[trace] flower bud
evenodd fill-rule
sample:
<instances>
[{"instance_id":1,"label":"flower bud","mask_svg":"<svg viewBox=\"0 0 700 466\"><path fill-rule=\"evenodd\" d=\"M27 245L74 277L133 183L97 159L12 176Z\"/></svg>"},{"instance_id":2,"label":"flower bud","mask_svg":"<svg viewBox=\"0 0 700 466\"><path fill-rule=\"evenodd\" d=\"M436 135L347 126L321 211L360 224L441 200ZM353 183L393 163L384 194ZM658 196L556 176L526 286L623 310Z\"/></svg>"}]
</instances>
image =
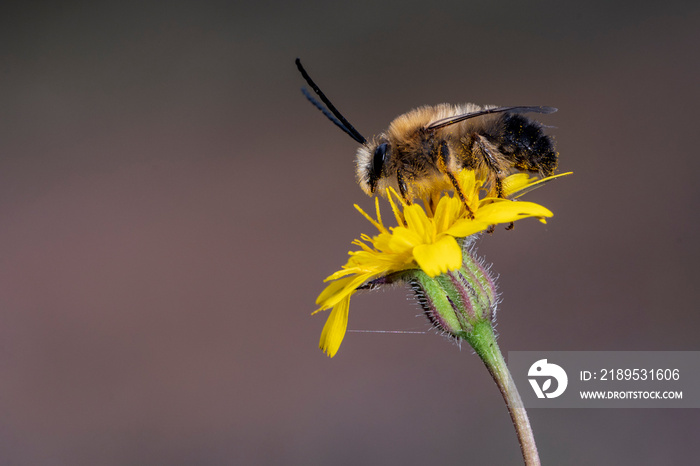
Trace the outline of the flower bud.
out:
<instances>
[{"instance_id":1,"label":"flower bud","mask_svg":"<svg viewBox=\"0 0 700 466\"><path fill-rule=\"evenodd\" d=\"M498 298L495 281L481 259L476 256L472 241L468 241L463 252L463 263L461 268L433 277L420 270L413 270L407 280L416 296L417 301L432 324L446 334L459 339L466 339L478 323L485 322L494 323Z\"/></svg>"}]
</instances>

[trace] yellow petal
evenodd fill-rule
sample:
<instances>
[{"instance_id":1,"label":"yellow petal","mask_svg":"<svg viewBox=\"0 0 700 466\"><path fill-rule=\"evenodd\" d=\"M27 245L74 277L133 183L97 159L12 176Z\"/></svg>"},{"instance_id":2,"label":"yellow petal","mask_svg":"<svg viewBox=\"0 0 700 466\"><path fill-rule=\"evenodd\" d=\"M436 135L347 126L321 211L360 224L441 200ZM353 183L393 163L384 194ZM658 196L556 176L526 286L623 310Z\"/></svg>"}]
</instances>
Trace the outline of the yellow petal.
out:
<instances>
[{"instance_id":1,"label":"yellow petal","mask_svg":"<svg viewBox=\"0 0 700 466\"><path fill-rule=\"evenodd\" d=\"M380 218L377 222L370 216L360 207L356 204L354 204L354 207L371 223L381 232L388 232L388 230L382 224ZM378 208L378 203L377 206Z\"/></svg>"},{"instance_id":2,"label":"yellow petal","mask_svg":"<svg viewBox=\"0 0 700 466\"><path fill-rule=\"evenodd\" d=\"M514 193L519 191L538 180L534 177L530 177L527 173L516 173L505 178L502 182L502 189L504 197L510 197Z\"/></svg>"},{"instance_id":3,"label":"yellow petal","mask_svg":"<svg viewBox=\"0 0 700 466\"><path fill-rule=\"evenodd\" d=\"M350 243L360 247L366 252L373 252L373 250L366 244L362 241L370 242L371 244L371 238L370 238L365 235L361 235L361 240L355 239ZM351 254L355 251L349 251L349 254Z\"/></svg>"},{"instance_id":4,"label":"yellow petal","mask_svg":"<svg viewBox=\"0 0 700 466\"><path fill-rule=\"evenodd\" d=\"M349 298L352 293L361 285L378 274L374 273L364 273L354 276L346 277L330 283L322 292L317 299L316 304L320 306L320 310L327 309L334 306L344 298Z\"/></svg>"},{"instance_id":5,"label":"yellow petal","mask_svg":"<svg viewBox=\"0 0 700 466\"><path fill-rule=\"evenodd\" d=\"M510 198L518 198L531 191L538 188L551 181L560 177L571 175L573 172L564 173L540 179L534 178L529 178L525 184L521 181L523 176L527 177L527 174L518 174L512 175L504 180L504 196ZM522 178L520 179L516 179L511 183L509 182L509 178L519 176Z\"/></svg>"},{"instance_id":6,"label":"yellow petal","mask_svg":"<svg viewBox=\"0 0 700 466\"><path fill-rule=\"evenodd\" d=\"M386 195L396 219L398 225L403 224L403 214L394 201L393 196L396 196L403 206L403 201L400 197L394 190L394 189L390 187L386 190Z\"/></svg>"},{"instance_id":7,"label":"yellow petal","mask_svg":"<svg viewBox=\"0 0 700 466\"><path fill-rule=\"evenodd\" d=\"M380 209L379 202L379 197L375 197L375 208L377 217L377 221L379 224L383 225ZM383 232L387 232L388 234L388 229L384 228Z\"/></svg>"},{"instance_id":8,"label":"yellow petal","mask_svg":"<svg viewBox=\"0 0 700 466\"><path fill-rule=\"evenodd\" d=\"M489 224L479 220L467 219L457 220L451 227L443 233L456 237L463 238L485 230L488 228Z\"/></svg>"},{"instance_id":9,"label":"yellow petal","mask_svg":"<svg viewBox=\"0 0 700 466\"><path fill-rule=\"evenodd\" d=\"M422 244L414 248L413 255L416 261L423 271L432 277L436 276L451 270L455 270L461 267L462 263L462 252L456 240L450 236L444 236L434 243L430 244Z\"/></svg>"},{"instance_id":10,"label":"yellow petal","mask_svg":"<svg viewBox=\"0 0 700 466\"><path fill-rule=\"evenodd\" d=\"M489 224L505 223L514 221L528 217L549 217L553 216L553 212L538 204L530 202L518 202L506 200L499 200L481 207L477 212L477 220Z\"/></svg>"},{"instance_id":11,"label":"yellow petal","mask_svg":"<svg viewBox=\"0 0 700 466\"><path fill-rule=\"evenodd\" d=\"M390 250L399 253L409 250L412 250L415 246L424 242L424 239L413 230L403 227L397 227L393 229L392 235L389 239L388 246Z\"/></svg>"},{"instance_id":12,"label":"yellow petal","mask_svg":"<svg viewBox=\"0 0 700 466\"><path fill-rule=\"evenodd\" d=\"M334 306L323 328L319 343L319 348L331 358L336 354L347 330L348 316L350 296L349 295Z\"/></svg>"},{"instance_id":13,"label":"yellow petal","mask_svg":"<svg viewBox=\"0 0 700 466\"><path fill-rule=\"evenodd\" d=\"M424 240L432 239L433 228L431 223L422 207L416 204L413 204L404 208L404 216L408 229L415 232L417 234Z\"/></svg>"},{"instance_id":14,"label":"yellow petal","mask_svg":"<svg viewBox=\"0 0 700 466\"><path fill-rule=\"evenodd\" d=\"M434 216L435 228L436 233L439 234L445 232L459 216L462 206L461 200L457 197L452 197L446 196L439 200Z\"/></svg>"},{"instance_id":15,"label":"yellow petal","mask_svg":"<svg viewBox=\"0 0 700 466\"><path fill-rule=\"evenodd\" d=\"M462 188L463 192L468 195L472 195L477 189L476 182L476 175L474 171L465 169L458 173L458 179L459 183Z\"/></svg>"},{"instance_id":16,"label":"yellow petal","mask_svg":"<svg viewBox=\"0 0 700 466\"><path fill-rule=\"evenodd\" d=\"M345 287L348 283L352 281L352 277L346 277L329 283L326 287L321 293L316 300L316 304L320 305L320 304L326 300L331 296L337 293Z\"/></svg>"},{"instance_id":17,"label":"yellow petal","mask_svg":"<svg viewBox=\"0 0 700 466\"><path fill-rule=\"evenodd\" d=\"M377 236L372 239L372 243L375 249L382 252L391 250L391 246L390 244L393 237L393 233L389 233L385 234L381 234Z\"/></svg>"}]
</instances>

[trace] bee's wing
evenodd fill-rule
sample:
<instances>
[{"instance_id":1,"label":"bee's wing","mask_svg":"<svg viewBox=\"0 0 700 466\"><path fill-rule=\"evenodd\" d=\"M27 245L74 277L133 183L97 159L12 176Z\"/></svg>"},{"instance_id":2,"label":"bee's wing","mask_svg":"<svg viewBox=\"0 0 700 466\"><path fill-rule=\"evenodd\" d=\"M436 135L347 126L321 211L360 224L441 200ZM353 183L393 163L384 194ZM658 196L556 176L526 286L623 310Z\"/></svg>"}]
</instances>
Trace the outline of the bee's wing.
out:
<instances>
[{"instance_id":1,"label":"bee's wing","mask_svg":"<svg viewBox=\"0 0 700 466\"><path fill-rule=\"evenodd\" d=\"M536 106L514 106L512 107L500 107L482 110L478 111L449 117L432 122L425 128L428 130L434 130L460 122L469 119L484 115L496 113L502 113L506 112L511 113L530 113L530 112L547 114L556 112L558 110L552 107Z\"/></svg>"}]
</instances>

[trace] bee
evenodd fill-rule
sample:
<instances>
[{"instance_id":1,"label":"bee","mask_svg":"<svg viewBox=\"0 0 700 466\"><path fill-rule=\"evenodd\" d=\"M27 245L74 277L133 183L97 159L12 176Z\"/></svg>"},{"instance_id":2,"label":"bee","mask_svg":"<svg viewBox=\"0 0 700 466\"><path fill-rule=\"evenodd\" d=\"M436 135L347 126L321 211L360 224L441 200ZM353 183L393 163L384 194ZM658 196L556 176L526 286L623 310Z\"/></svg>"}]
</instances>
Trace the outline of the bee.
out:
<instances>
[{"instance_id":1,"label":"bee","mask_svg":"<svg viewBox=\"0 0 700 466\"><path fill-rule=\"evenodd\" d=\"M453 188L471 214L466 198L457 181L456 173L463 169L473 170L483 177L489 196L504 198L503 179L516 171L535 173L543 177L552 175L557 166L558 156L551 138L543 133L543 125L522 115L524 113L554 113L556 108L539 106L521 106L501 107L470 104L457 105L445 104L419 107L399 116L391 122L387 130L367 140L348 122L313 81L297 57L296 64L302 76L325 107L304 87L301 92L330 120L359 144L356 159L356 176L364 192L371 196L378 192L385 193L390 186L409 204L415 199L432 199L433 194Z\"/></svg>"}]
</instances>

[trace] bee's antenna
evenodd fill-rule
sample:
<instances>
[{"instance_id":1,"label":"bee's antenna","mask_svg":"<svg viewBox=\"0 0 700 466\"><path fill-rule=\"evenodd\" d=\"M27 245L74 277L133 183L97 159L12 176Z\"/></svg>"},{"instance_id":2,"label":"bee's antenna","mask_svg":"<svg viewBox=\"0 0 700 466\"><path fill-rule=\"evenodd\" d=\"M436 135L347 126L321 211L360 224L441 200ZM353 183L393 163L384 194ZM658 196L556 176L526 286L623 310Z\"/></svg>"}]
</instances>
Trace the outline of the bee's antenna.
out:
<instances>
[{"instance_id":1,"label":"bee's antenna","mask_svg":"<svg viewBox=\"0 0 700 466\"><path fill-rule=\"evenodd\" d=\"M297 67L305 80L318 96L328 109L324 108L305 88L300 89L311 103L315 106L330 120L357 142L362 144L366 144L366 139L349 123L335 107L310 77L302 65L298 57L295 61Z\"/></svg>"},{"instance_id":2,"label":"bee's antenna","mask_svg":"<svg viewBox=\"0 0 700 466\"><path fill-rule=\"evenodd\" d=\"M311 103L322 112L325 116L354 140L362 144L363 144L367 141L360 135L355 130L355 134L349 129L340 121L316 100L310 93L307 89L302 87L301 90L302 92ZM353 130L355 129L351 127Z\"/></svg>"}]
</instances>

